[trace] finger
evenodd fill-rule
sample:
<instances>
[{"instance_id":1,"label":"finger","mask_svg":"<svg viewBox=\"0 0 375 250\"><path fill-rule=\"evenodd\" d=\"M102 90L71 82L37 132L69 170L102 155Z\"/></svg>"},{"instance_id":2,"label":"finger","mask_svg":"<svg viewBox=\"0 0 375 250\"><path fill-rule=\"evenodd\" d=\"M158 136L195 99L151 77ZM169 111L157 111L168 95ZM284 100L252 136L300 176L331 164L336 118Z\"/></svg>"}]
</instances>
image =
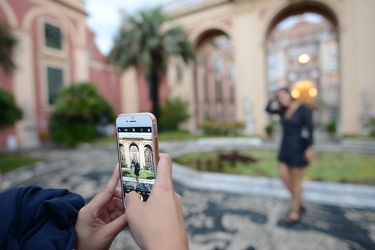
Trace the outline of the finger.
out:
<instances>
[{"instance_id":1,"label":"finger","mask_svg":"<svg viewBox=\"0 0 375 250\"><path fill-rule=\"evenodd\" d=\"M124 210L123 204L121 199L116 198L112 198L112 200L106 203L105 208L106 206L107 212L108 210L110 212L115 210L118 209L125 211Z\"/></svg>"},{"instance_id":2,"label":"finger","mask_svg":"<svg viewBox=\"0 0 375 250\"><path fill-rule=\"evenodd\" d=\"M123 208L122 200L115 198L114 197L111 201L107 202L105 206L100 209L101 212L99 217L107 224L108 223L115 219L123 213L125 213L124 206ZM114 216L117 215L118 213L118 216Z\"/></svg>"},{"instance_id":3,"label":"finger","mask_svg":"<svg viewBox=\"0 0 375 250\"><path fill-rule=\"evenodd\" d=\"M122 199L122 192L121 188L116 188L115 192L114 192L113 196L117 198Z\"/></svg>"},{"instance_id":4,"label":"finger","mask_svg":"<svg viewBox=\"0 0 375 250\"><path fill-rule=\"evenodd\" d=\"M172 179L172 157L171 159L170 155L161 153L160 155L160 159L158 164L156 180L155 181L155 186L163 185L169 186L173 186Z\"/></svg>"},{"instance_id":5,"label":"finger","mask_svg":"<svg viewBox=\"0 0 375 250\"><path fill-rule=\"evenodd\" d=\"M180 207L182 207L182 198L179 194L175 192L176 193L174 193L176 198L175 198L177 201Z\"/></svg>"},{"instance_id":6,"label":"finger","mask_svg":"<svg viewBox=\"0 0 375 250\"><path fill-rule=\"evenodd\" d=\"M111 214L112 218L115 219L125 213L125 210L123 209L118 209L114 210Z\"/></svg>"},{"instance_id":7,"label":"finger","mask_svg":"<svg viewBox=\"0 0 375 250\"><path fill-rule=\"evenodd\" d=\"M125 196L125 201L126 213L129 214L133 214L133 213L137 214L142 210L145 205L146 204L142 201L141 200L141 196L137 193L133 191L132 191ZM133 217L132 215L129 217Z\"/></svg>"},{"instance_id":8,"label":"finger","mask_svg":"<svg viewBox=\"0 0 375 250\"><path fill-rule=\"evenodd\" d=\"M144 204L147 204L140 200L140 195L133 191L133 192L128 193L125 197L125 201L126 209L125 213L126 221L129 225L131 225L137 221L142 220L141 217L142 219L146 213L147 215L148 211L143 211L146 209Z\"/></svg>"},{"instance_id":9,"label":"finger","mask_svg":"<svg viewBox=\"0 0 375 250\"><path fill-rule=\"evenodd\" d=\"M104 234L111 235L113 238L122 231L128 224L125 217L125 213L123 214L112 221L105 226L103 230L107 232Z\"/></svg>"},{"instance_id":10,"label":"finger","mask_svg":"<svg viewBox=\"0 0 375 250\"><path fill-rule=\"evenodd\" d=\"M109 213L110 222L111 221L112 221L116 219L121 216L121 215L125 213L125 210L115 209L115 210Z\"/></svg>"},{"instance_id":11,"label":"finger","mask_svg":"<svg viewBox=\"0 0 375 250\"><path fill-rule=\"evenodd\" d=\"M120 176L119 170L119 166L117 163L116 166L114 170L110 179L102 191L98 193L90 203L96 208L100 208L104 206L114 195Z\"/></svg>"}]
</instances>

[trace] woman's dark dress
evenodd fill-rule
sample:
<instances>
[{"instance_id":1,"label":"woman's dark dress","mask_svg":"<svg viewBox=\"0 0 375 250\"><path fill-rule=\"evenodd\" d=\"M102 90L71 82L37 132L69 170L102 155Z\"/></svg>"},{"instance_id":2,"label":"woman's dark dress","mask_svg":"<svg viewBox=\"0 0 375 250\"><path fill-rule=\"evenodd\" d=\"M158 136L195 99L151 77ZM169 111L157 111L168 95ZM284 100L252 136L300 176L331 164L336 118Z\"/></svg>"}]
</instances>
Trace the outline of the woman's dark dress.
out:
<instances>
[{"instance_id":1,"label":"woman's dark dress","mask_svg":"<svg viewBox=\"0 0 375 250\"><path fill-rule=\"evenodd\" d=\"M140 166L138 162L134 163L134 174L137 176L139 176L140 168Z\"/></svg>"},{"instance_id":2,"label":"woman's dark dress","mask_svg":"<svg viewBox=\"0 0 375 250\"><path fill-rule=\"evenodd\" d=\"M280 114L280 121L283 127L283 135L278 157L278 161L285 163L290 167L299 168L305 167L308 163L304 156L304 153L307 147L311 146L313 143L313 132L312 115L310 110L308 106L301 104L294 112L290 118L285 118L285 110L280 110L272 109L272 101L270 101L267 106L266 111L272 114ZM302 129L306 126L308 133L308 137L306 138L302 137Z\"/></svg>"}]
</instances>

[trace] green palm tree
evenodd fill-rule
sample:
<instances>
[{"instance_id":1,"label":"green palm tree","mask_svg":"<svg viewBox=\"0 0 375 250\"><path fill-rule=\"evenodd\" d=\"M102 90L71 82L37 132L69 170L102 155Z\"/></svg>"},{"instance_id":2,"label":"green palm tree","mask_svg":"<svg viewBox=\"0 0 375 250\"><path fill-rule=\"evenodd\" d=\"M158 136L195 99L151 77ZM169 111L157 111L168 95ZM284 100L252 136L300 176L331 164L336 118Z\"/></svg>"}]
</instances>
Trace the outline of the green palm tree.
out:
<instances>
[{"instance_id":1,"label":"green palm tree","mask_svg":"<svg viewBox=\"0 0 375 250\"><path fill-rule=\"evenodd\" d=\"M171 20L165 14L160 7L150 9L142 10L135 14L130 16L123 16L122 24L117 37L114 42L114 46L109 56L109 61L115 64L124 70L130 67L139 67L145 74L148 80L150 95L153 107L152 111L157 118L159 118L159 100L158 93L160 78L167 68L169 59L173 57L179 57L183 59L185 63L194 58L194 54L193 47L189 40L186 32L182 27L174 26L169 28L165 27L167 22Z\"/></svg>"},{"instance_id":2,"label":"green palm tree","mask_svg":"<svg viewBox=\"0 0 375 250\"><path fill-rule=\"evenodd\" d=\"M1 22L0 23L0 67L7 73L11 72L15 67L15 65L12 59L12 51L16 45L17 44L17 40L13 37L9 30L7 26Z\"/></svg>"}]
</instances>

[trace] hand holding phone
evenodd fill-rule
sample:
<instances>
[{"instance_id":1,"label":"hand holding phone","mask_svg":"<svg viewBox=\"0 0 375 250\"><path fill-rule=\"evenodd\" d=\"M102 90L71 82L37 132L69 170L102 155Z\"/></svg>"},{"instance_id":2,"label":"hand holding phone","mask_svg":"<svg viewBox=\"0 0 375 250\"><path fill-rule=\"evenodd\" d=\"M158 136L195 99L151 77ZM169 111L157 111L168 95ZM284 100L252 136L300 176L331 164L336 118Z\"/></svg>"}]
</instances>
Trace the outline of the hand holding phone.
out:
<instances>
[{"instance_id":1,"label":"hand holding phone","mask_svg":"<svg viewBox=\"0 0 375 250\"><path fill-rule=\"evenodd\" d=\"M121 190L117 187L120 176L117 164L110 179L104 188L85 206L80 210L78 216L75 227L77 237L75 249L77 250L84 249L109 249L114 239L128 224L125 218L125 211L123 206Z\"/></svg>"},{"instance_id":2,"label":"hand holding phone","mask_svg":"<svg viewBox=\"0 0 375 250\"><path fill-rule=\"evenodd\" d=\"M156 164L159 157L157 135L157 125L155 116L150 113L136 113L132 114L121 114L116 119L116 129L117 137L118 157L120 169L123 197L130 192L133 191L137 192L140 196L140 200L147 201L154 184L156 176Z\"/></svg>"},{"instance_id":3,"label":"hand holding phone","mask_svg":"<svg viewBox=\"0 0 375 250\"><path fill-rule=\"evenodd\" d=\"M182 209L182 202L181 198L174 190L172 179L172 160L170 156L166 154L160 154L160 159L157 168L158 173L152 193L147 203L141 202L140 195L135 192L131 192L125 197L126 207L125 216L133 236L138 245L143 249L188 249L188 242L186 232L184 225Z\"/></svg>"}]
</instances>

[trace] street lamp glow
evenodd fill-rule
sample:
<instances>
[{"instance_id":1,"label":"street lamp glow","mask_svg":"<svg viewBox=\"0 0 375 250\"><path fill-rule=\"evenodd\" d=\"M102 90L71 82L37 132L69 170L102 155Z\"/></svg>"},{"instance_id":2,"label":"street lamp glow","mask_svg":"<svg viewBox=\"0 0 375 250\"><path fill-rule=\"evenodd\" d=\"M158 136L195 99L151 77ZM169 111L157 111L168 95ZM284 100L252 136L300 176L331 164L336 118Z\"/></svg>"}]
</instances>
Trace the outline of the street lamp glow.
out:
<instances>
[{"instance_id":1,"label":"street lamp glow","mask_svg":"<svg viewBox=\"0 0 375 250\"><path fill-rule=\"evenodd\" d=\"M316 97L317 95L317 89L315 88L310 88L308 92L310 97Z\"/></svg>"},{"instance_id":2,"label":"street lamp glow","mask_svg":"<svg viewBox=\"0 0 375 250\"><path fill-rule=\"evenodd\" d=\"M300 91L297 89L293 89L291 92L292 97L296 99L300 97Z\"/></svg>"},{"instance_id":3,"label":"street lamp glow","mask_svg":"<svg viewBox=\"0 0 375 250\"><path fill-rule=\"evenodd\" d=\"M298 62L301 64L306 64L310 61L310 57L309 55L304 53L304 54L299 55L298 58Z\"/></svg>"}]
</instances>

